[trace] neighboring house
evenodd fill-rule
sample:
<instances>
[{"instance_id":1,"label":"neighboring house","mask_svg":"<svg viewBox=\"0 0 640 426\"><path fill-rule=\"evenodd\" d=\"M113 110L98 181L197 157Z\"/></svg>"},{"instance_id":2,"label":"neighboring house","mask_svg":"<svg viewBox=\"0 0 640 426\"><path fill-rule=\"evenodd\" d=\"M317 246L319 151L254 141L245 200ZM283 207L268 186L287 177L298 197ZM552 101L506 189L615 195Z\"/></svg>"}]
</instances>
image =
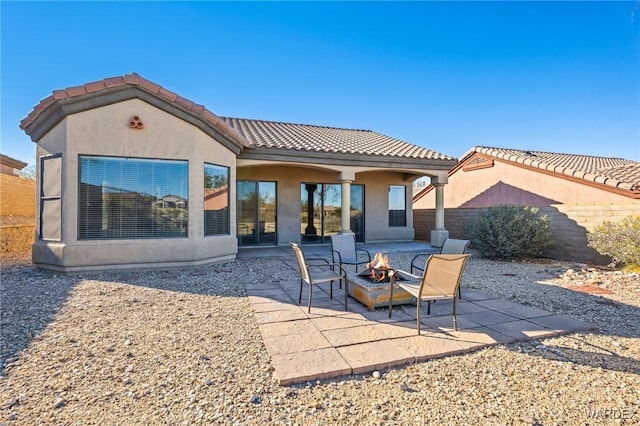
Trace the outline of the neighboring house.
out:
<instances>
[{"instance_id":1,"label":"neighboring house","mask_svg":"<svg viewBox=\"0 0 640 426\"><path fill-rule=\"evenodd\" d=\"M4 174L14 176L19 176L23 168L27 166L27 163L21 161L0 153L0 174Z\"/></svg>"},{"instance_id":2,"label":"neighboring house","mask_svg":"<svg viewBox=\"0 0 640 426\"><path fill-rule=\"evenodd\" d=\"M32 258L37 267L66 271L192 265L233 260L240 246L283 245L293 240L304 244L325 243L333 233L354 233L358 241L409 241L415 238L411 200L412 182L423 175L435 182L446 183L448 171L455 165L457 159L371 131L245 119L219 117L206 109L134 73L60 90L42 100L20 125L37 145L38 219ZM440 226L433 234L439 242L447 232ZM441 202L437 209L440 219L444 210Z\"/></svg>"},{"instance_id":3,"label":"neighboring house","mask_svg":"<svg viewBox=\"0 0 640 426\"><path fill-rule=\"evenodd\" d=\"M537 207L550 218L550 225L556 241L547 254L557 258L602 263L609 260L587 247L587 231L604 220L616 220L631 214L640 214L640 163L630 160L611 158L487 147L474 147L466 153L456 166L450 171L446 189L441 189L446 210L446 224L452 236L464 237L464 224L485 208L499 204L511 204ZM429 185L413 197L416 239L428 239L429 235L425 230L433 225L433 208L437 186Z\"/></svg>"}]
</instances>

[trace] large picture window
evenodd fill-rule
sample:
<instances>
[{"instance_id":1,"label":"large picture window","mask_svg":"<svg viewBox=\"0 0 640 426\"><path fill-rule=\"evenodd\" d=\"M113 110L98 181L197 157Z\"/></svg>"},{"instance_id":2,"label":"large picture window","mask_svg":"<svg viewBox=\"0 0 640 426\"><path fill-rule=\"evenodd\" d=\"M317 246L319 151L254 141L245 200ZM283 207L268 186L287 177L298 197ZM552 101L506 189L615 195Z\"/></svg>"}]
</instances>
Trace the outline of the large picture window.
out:
<instances>
[{"instance_id":1,"label":"large picture window","mask_svg":"<svg viewBox=\"0 0 640 426\"><path fill-rule=\"evenodd\" d=\"M188 161L88 156L79 156L79 239L95 240L106 239L166 238L188 238Z\"/></svg>"},{"instance_id":2,"label":"large picture window","mask_svg":"<svg viewBox=\"0 0 640 426\"><path fill-rule=\"evenodd\" d=\"M389 227L402 227L406 226L406 190L405 186L395 185L391 185L389 188Z\"/></svg>"},{"instance_id":3,"label":"large picture window","mask_svg":"<svg viewBox=\"0 0 640 426\"><path fill-rule=\"evenodd\" d=\"M226 235L230 234L229 192L229 168L210 164L204 164L204 227L206 236L213 235Z\"/></svg>"}]
</instances>

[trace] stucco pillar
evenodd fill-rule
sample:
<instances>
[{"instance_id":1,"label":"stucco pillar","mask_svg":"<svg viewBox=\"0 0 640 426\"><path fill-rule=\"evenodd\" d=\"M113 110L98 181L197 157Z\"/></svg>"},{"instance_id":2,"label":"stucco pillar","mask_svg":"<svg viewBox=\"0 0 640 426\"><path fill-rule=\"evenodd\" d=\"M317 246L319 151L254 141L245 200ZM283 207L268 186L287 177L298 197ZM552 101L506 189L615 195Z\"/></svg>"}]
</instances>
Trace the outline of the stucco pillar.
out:
<instances>
[{"instance_id":1,"label":"stucco pillar","mask_svg":"<svg viewBox=\"0 0 640 426\"><path fill-rule=\"evenodd\" d=\"M340 233L344 234L347 233L353 233L350 229L350 188L351 180L341 180L341 229Z\"/></svg>"},{"instance_id":2,"label":"stucco pillar","mask_svg":"<svg viewBox=\"0 0 640 426\"><path fill-rule=\"evenodd\" d=\"M442 247L443 243L449 236L449 232L444 227L444 183L435 183L435 196L436 200L435 219L435 229L431 231L431 245L435 247Z\"/></svg>"}]
</instances>

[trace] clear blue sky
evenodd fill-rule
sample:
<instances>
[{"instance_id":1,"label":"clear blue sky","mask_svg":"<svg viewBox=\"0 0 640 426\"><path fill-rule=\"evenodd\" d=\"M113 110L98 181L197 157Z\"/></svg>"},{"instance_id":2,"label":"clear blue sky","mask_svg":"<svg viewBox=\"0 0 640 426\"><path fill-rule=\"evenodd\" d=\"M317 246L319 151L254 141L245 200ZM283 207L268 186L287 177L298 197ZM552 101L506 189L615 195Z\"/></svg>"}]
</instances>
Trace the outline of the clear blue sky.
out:
<instances>
[{"instance_id":1,"label":"clear blue sky","mask_svg":"<svg viewBox=\"0 0 640 426\"><path fill-rule=\"evenodd\" d=\"M457 157L477 145L618 157L640 161L640 2L616 2L278 2L119 2L1 2L1 153L32 164L35 160L35 145L17 126L36 104L54 90L134 72L212 110L219 115L361 129L369 129Z\"/></svg>"}]
</instances>

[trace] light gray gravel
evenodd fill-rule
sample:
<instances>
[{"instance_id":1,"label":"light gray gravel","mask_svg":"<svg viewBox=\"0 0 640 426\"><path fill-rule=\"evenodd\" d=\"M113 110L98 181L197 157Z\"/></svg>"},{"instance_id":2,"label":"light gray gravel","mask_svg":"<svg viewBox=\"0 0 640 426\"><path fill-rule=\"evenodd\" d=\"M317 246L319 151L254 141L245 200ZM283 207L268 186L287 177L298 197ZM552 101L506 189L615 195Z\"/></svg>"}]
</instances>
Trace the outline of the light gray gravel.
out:
<instances>
[{"instance_id":1,"label":"light gray gravel","mask_svg":"<svg viewBox=\"0 0 640 426\"><path fill-rule=\"evenodd\" d=\"M463 285L596 324L599 328L593 332L493 347L472 353L367 374L281 388L272 377L272 368L244 290L244 284L296 279L297 273L278 259L242 259L227 264L180 270L127 272L67 276L32 270L27 254L2 255L0 352L4 375L0 379L0 424L81 424L187 424L358 424L466 424L527 425L640 424L640 277L558 262L494 262L472 258L464 274ZM391 263L407 270L411 253L390 254ZM579 287L611 292L598 296L574 290Z\"/></svg>"}]
</instances>

